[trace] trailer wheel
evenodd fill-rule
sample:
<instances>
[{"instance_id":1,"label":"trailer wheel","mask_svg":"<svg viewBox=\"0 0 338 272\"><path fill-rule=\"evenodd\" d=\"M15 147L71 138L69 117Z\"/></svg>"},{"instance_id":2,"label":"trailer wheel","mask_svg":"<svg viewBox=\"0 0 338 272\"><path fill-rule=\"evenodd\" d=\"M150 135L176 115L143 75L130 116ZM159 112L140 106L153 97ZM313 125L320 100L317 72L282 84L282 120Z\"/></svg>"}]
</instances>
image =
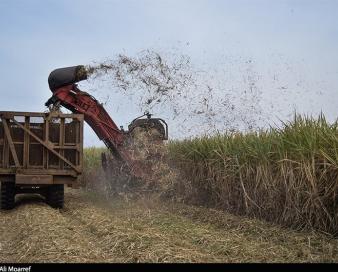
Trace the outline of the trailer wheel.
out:
<instances>
[{"instance_id":1,"label":"trailer wheel","mask_svg":"<svg viewBox=\"0 0 338 272\"><path fill-rule=\"evenodd\" d=\"M64 185L62 184L54 184L56 185L52 185L47 188L46 199L47 203L52 207L55 208L59 208L59 209L63 208L64 204Z\"/></svg>"},{"instance_id":2,"label":"trailer wheel","mask_svg":"<svg viewBox=\"0 0 338 272\"><path fill-rule=\"evenodd\" d=\"M2 182L1 185L1 209L5 210L9 210L14 208L15 202L15 183L13 182Z\"/></svg>"}]
</instances>

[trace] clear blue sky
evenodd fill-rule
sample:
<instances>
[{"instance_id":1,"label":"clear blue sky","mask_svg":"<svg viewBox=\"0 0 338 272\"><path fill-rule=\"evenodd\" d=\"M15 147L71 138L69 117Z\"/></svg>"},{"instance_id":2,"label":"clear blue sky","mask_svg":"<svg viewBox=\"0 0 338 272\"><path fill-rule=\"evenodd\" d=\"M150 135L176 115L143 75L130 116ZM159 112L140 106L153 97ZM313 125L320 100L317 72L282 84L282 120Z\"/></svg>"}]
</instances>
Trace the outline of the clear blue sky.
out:
<instances>
[{"instance_id":1,"label":"clear blue sky","mask_svg":"<svg viewBox=\"0 0 338 272\"><path fill-rule=\"evenodd\" d=\"M265 97L278 104L278 100L274 101L281 89L286 88L289 92L282 95L292 101L293 107L303 113L316 113L321 110L332 120L338 117L338 1L283 0L132 0L0 0L0 73L1 77L0 98L0 110L35 111L45 111L44 103L51 95L46 81L50 71L59 67L90 63L96 60L101 60L121 52L132 54L149 47L156 48L170 48L179 44L190 44L184 49L196 62L207 63L210 67L224 55L233 59L250 58L255 60L257 72L262 78L260 85ZM124 107L116 112L113 98L108 110L118 124L125 125L140 113L131 107ZM98 144L96 137L87 126L86 131L86 145ZM279 109L281 116L286 115L292 111L288 104L280 102ZM272 77L279 77L279 84L273 84ZM116 98L116 104L120 103L120 98Z\"/></svg>"}]
</instances>

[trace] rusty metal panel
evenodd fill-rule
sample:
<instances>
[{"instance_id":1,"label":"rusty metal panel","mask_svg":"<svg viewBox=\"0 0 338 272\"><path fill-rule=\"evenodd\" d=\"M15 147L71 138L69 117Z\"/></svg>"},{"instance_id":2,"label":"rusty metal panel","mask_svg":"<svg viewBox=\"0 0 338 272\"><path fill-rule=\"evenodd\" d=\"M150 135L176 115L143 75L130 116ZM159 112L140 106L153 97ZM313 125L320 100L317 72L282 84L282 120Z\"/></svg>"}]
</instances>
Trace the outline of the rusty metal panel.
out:
<instances>
[{"instance_id":1,"label":"rusty metal panel","mask_svg":"<svg viewBox=\"0 0 338 272\"><path fill-rule=\"evenodd\" d=\"M0 112L0 176L16 174L19 175L19 180L23 180L20 175L32 175L31 182L33 182L33 176L63 176L65 181L67 176L69 176L67 183L81 174L83 166L83 126L84 118L82 114L41 113L23 112ZM63 180L58 179L58 183Z\"/></svg>"},{"instance_id":2,"label":"rusty metal panel","mask_svg":"<svg viewBox=\"0 0 338 272\"><path fill-rule=\"evenodd\" d=\"M69 176L54 176L54 180L53 183L56 184L71 184L75 185L77 184L76 179Z\"/></svg>"},{"instance_id":3,"label":"rusty metal panel","mask_svg":"<svg viewBox=\"0 0 338 272\"><path fill-rule=\"evenodd\" d=\"M0 168L3 167L3 145L0 141Z\"/></svg>"},{"instance_id":4,"label":"rusty metal panel","mask_svg":"<svg viewBox=\"0 0 338 272\"><path fill-rule=\"evenodd\" d=\"M2 121L0 118L0 167L1 169L4 165L4 157L3 159L4 155L4 133Z\"/></svg>"},{"instance_id":5,"label":"rusty metal panel","mask_svg":"<svg viewBox=\"0 0 338 272\"><path fill-rule=\"evenodd\" d=\"M16 183L19 184L53 184L53 176L51 175L27 175L17 174L15 177Z\"/></svg>"},{"instance_id":6,"label":"rusty metal panel","mask_svg":"<svg viewBox=\"0 0 338 272\"><path fill-rule=\"evenodd\" d=\"M84 116L81 114L67 114L55 112L49 112L45 113L41 112L26 112L6 111L0 111L0 116L4 116L6 118L13 118L14 116L31 117L42 117L46 119L53 118L53 117L58 118L76 118L80 121L84 119Z\"/></svg>"}]
</instances>

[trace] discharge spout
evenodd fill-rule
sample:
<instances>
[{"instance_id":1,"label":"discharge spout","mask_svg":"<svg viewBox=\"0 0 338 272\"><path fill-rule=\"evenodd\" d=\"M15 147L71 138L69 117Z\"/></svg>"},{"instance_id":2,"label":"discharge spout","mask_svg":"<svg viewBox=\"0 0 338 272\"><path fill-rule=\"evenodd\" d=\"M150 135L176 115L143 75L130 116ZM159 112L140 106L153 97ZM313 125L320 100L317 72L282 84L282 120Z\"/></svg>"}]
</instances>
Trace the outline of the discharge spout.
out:
<instances>
[{"instance_id":1,"label":"discharge spout","mask_svg":"<svg viewBox=\"0 0 338 272\"><path fill-rule=\"evenodd\" d=\"M88 78L88 74L86 69L85 66L81 65L76 65L78 66L75 66L60 68L53 70L50 74L48 78L48 82L50 90L53 92L59 88L69 85L74 84L80 81L85 80Z\"/></svg>"}]
</instances>

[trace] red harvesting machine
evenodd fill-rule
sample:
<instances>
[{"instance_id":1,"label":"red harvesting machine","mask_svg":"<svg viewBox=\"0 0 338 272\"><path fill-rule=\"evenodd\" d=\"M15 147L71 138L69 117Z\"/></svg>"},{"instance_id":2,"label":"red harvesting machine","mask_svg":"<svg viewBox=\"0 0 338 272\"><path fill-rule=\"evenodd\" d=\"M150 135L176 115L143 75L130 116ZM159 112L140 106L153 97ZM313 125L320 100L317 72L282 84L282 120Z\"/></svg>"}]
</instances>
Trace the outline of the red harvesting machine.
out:
<instances>
[{"instance_id":1,"label":"red harvesting machine","mask_svg":"<svg viewBox=\"0 0 338 272\"><path fill-rule=\"evenodd\" d=\"M115 161L120 164L127 167L128 171L134 176L138 178L143 178L147 176L147 170L140 160L135 159L133 152L130 148L130 144L133 140L133 132L137 127L143 130L156 129L158 137L154 141L161 142L168 139L168 125L163 119L157 118L152 118L151 114L147 113L133 120L129 125L127 131L118 127L104 108L102 104L97 101L94 97L86 92L82 91L78 88L77 83L88 78L88 73L84 65L80 65L70 67L60 68L51 72L48 79L49 87L53 94L51 98L45 103L46 106L56 108L62 106L74 113L84 114L84 119L97 135L105 144L110 151ZM103 152L102 157L102 165L104 169L107 167L107 157Z\"/></svg>"}]
</instances>

